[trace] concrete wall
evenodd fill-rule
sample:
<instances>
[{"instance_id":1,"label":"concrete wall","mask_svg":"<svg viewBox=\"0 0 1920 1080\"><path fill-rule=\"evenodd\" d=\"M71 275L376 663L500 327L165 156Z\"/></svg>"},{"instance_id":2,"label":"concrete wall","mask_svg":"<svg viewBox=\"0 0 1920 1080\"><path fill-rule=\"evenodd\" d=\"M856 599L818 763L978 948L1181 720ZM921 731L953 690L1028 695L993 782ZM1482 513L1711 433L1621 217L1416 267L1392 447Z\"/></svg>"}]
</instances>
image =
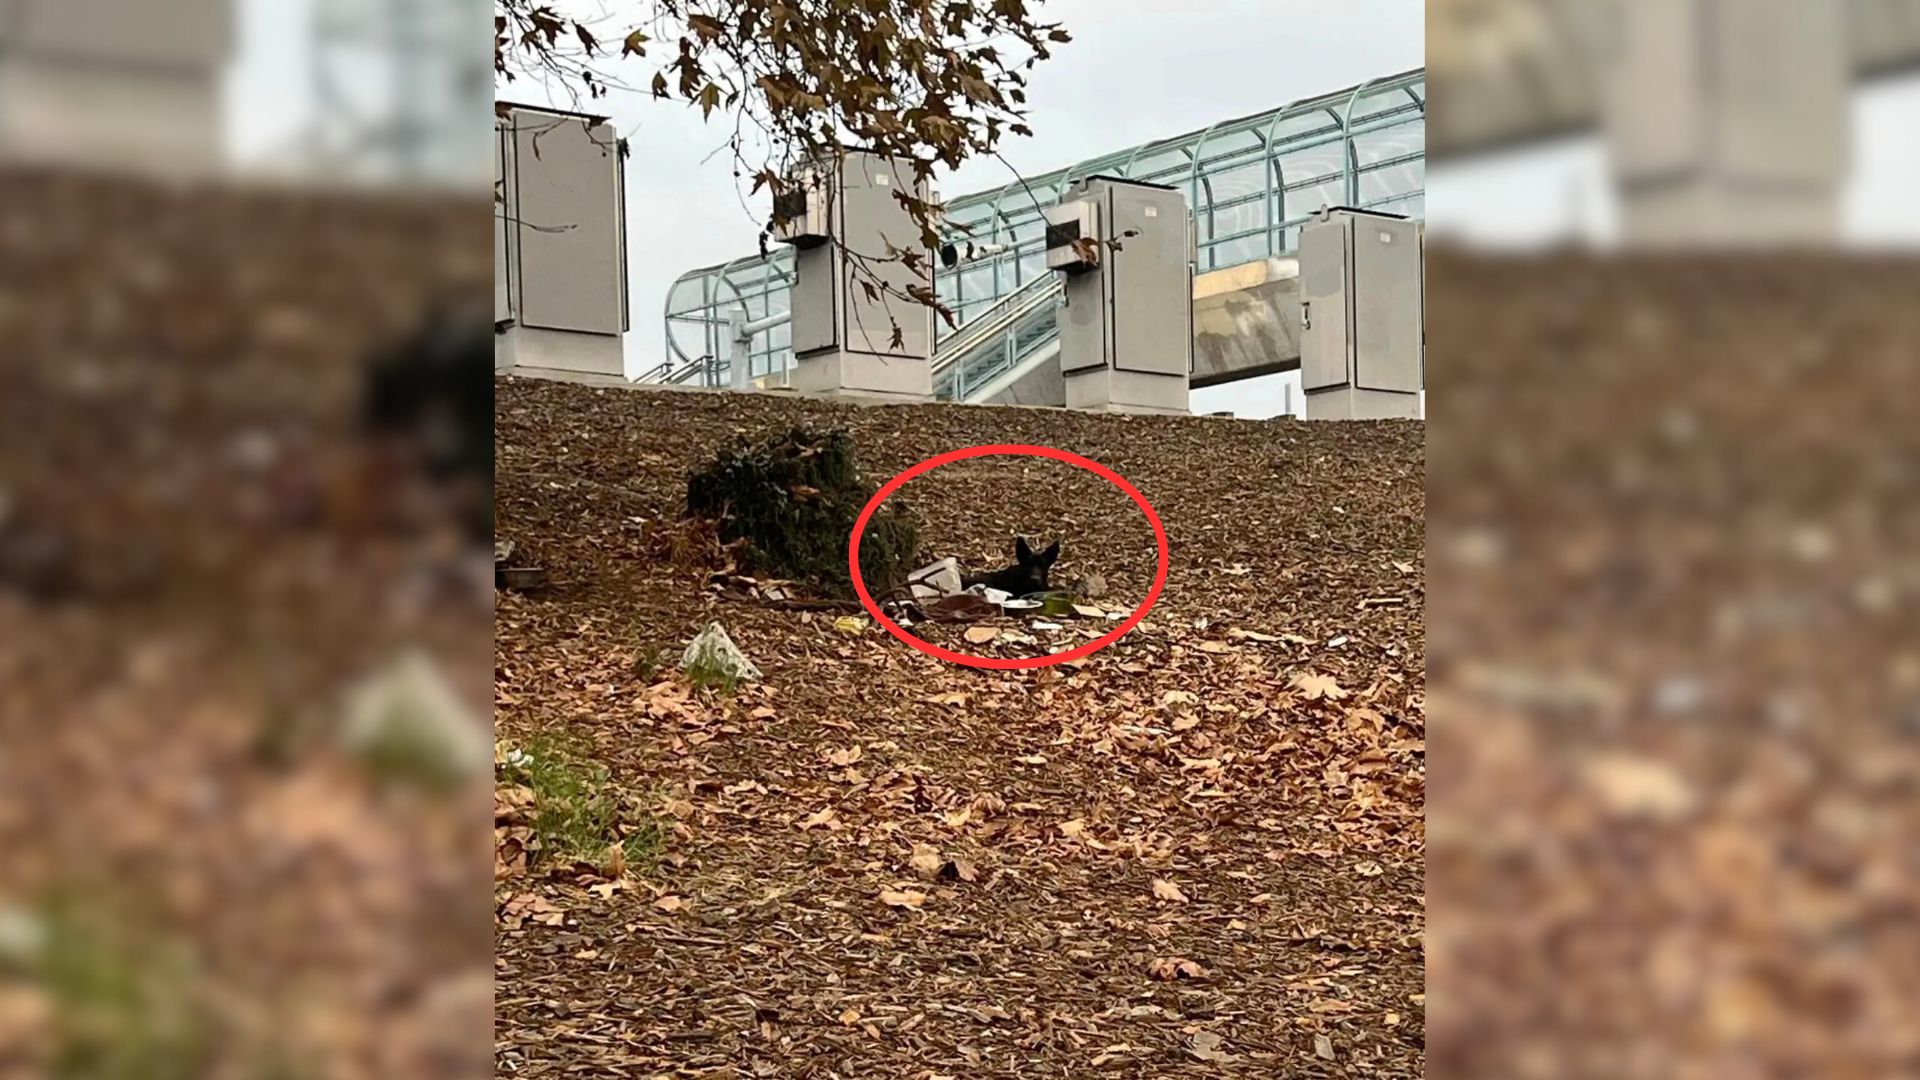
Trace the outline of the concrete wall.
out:
<instances>
[{"instance_id":1,"label":"concrete wall","mask_svg":"<svg viewBox=\"0 0 1920 1080\"><path fill-rule=\"evenodd\" d=\"M1199 387L1298 368L1300 360L1300 321L1297 259L1284 258L1262 260L1201 275L1195 279L1193 317L1195 341L1192 386Z\"/></svg>"},{"instance_id":2,"label":"concrete wall","mask_svg":"<svg viewBox=\"0 0 1920 1080\"><path fill-rule=\"evenodd\" d=\"M1056 356L1053 361L1040 364L1017 379L1005 389L985 400L989 404L1064 407L1066 399L1065 381Z\"/></svg>"}]
</instances>

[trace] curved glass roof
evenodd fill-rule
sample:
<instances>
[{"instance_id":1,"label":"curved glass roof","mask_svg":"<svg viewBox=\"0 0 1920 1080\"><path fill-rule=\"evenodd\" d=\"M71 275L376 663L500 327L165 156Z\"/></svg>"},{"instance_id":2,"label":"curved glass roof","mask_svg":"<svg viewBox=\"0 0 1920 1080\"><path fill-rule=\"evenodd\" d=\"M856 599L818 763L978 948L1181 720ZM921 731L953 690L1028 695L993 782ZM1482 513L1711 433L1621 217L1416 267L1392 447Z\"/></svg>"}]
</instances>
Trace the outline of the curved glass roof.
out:
<instances>
[{"instance_id":1,"label":"curved glass roof","mask_svg":"<svg viewBox=\"0 0 1920 1080\"><path fill-rule=\"evenodd\" d=\"M1344 205L1424 217L1425 123L1424 69L1413 70L1099 157L995 189L954 198L945 205L949 240L1006 246L1005 252L936 273L936 293L954 309L959 324L1048 271L1044 267L1043 214L1074 180L1098 173L1182 187L1195 214L1199 273L1295 251L1300 225L1322 207ZM754 255L687 272L670 288L665 311L667 363L644 376L658 378L697 359L725 355L726 311L743 306L750 321L787 310L793 255L783 246L765 258ZM749 367L754 377L779 370L791 362L785 326L756 337Z\"/></svg>"}]
</instances>

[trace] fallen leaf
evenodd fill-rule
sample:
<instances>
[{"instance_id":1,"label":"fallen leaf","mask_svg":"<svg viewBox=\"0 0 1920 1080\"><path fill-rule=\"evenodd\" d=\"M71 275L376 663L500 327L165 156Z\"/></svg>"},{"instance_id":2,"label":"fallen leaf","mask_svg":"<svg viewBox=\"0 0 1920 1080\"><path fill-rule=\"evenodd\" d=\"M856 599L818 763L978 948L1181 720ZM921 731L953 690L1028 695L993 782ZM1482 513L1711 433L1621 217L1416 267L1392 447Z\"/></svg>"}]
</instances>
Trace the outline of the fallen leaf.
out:
<instances>
[{"instance_id":1,"label":"fallen leaf","mask_svg":"<svg viewBox=\"0 0 1920 1080\"><path fill-rule=\"evenodd\" d=\"M999 630L993 627L983 626L971 626L963 633L966 641L972 644L985 644L994 640L999 634Z\"/></svg>"},{"instance_id":2,"label":"fallen leaf","mask_svg":"<svg viewBox=\"0 0 1920 1080\"><path fill-rule=\"evenodd\" d=\"M860 1022L861 1015L857 1009L849 1007L839 1017L839 1021L844 1025L851 1026Z\"/></svg>"},{"instance_id":3,"label":"fallen leaf","mask_svg":"<svg viewBox=\"0 0 1920 1080\"><path fill-rule=\"evenodd\" d=\"M749 714L750 719L767 719L775 716L775 710L769 706L761 706L752 710Z\"/></svg>"},{"instance_id":4,"label":"fallen leaf","mask_svg":"<svg viewBox=\"0 0 1920 1080\"><path fill-rule=\"evenodd\" d=\"M833 623L834 629L843 634L854 636L861 634L869 625L868 620L861 617L848 615L837 618Z\"/></svg>"},{"instance_id":5,"label":"fallen leaf","mask_svg":"<svg viewBox=\"0 0 1920 1080\"><path fill-rule=\"evenodd\" d=\"M1163 901L1175 903L1188 903L1188 897L1172 882L1157 877L1152 879L1151 889L1155 898Z\"/></svg>"},{"instance_id":6,"label":"fallen leaf","mask_svg":"<svg viewBox=\"0 0 1920 1080\"><path fill-rule=\"evenodd\" d=\"M917 845L914 853L909 860L909 867L922 878L931 880L938 876L943 866L944 861L936 849L924 845Z\"/></svg>"},{"instance_id":7,"label":"fallen leaf","mask_svg":"<svg viewBox=\"0 0 1920 1080\"><path fill-rule=\"evenodd\" d=\"M927 898L925 893L912 890L894 890L889 889L881 891L879 898L884 905L897 908L919 909L923 906Z\"/></svg>"},{"instance_id":8,"label":"fallen leaf","mask_svg":"<svg viewBox=\"0 0 1920 1080\"><path fill-rule=\"evenodd\" d=\"M683 910L686 905L683 899L677 895L669 894L657 899L653 906L660 911L671 913Z\"/></svg>"},{"instance_id":9,"label":"fallen leaf","mask_svg":"<svg viewBox=\"0 0 1920 1080\"><path fill-rule=\"evenodd\" d=\"M1360 876L1367 877L1373 877L1381 875L1384 871L1382 866L1377 862L1369 860L1355 865L1354 872Z\"/></svg>"},{"instance_id":10,"label":"fallen leaf","mask_svg":"<svg viewBox=\"0 0 1920 1080\"><path fill-rule=\"evenodd\" d=\"M1102 618L1106 613L1102 608L1090 605L1074 604L1071 609L1078 615L1090 618Z\"/></svg>"},{"instance_id":11,"label":"fallen leaf","mask_svg":"<svg viewBox=\"0 0 1920 1080\"><path fill-rule=\"evenodd\" d=\"M1048 759L1044 756L1039 754L1033 754L1024 756L1014 759L1019 763L1031 765L1042 765L1046 764Z\"/></svg>"},{"instance_id":12,"label":"fallen leaf","mask_svg":"<svg viewBox=\"0 0 1920 1080\"><path fill-rule=\"evenodd\" d=\"M1301 691L1304 698L1309 701L1322 699L1336 701L1348 696L1347 691L1341 689L1333 677L1317 673L1302 673L1293 677L1292 685Z\"/></svg>"},{"instance_id":13,"label":"fallen leaf","mask_svg":"<svg viewBox=\"0 0 1920 1080\"><path fill-rule=\"evenodd\" d=\"M836 821L836 814L834 808L827 807L805 819L800 827L803 832L816 828L831 830Z\"/></svg>"},{"instance_id":14,"label":"fallen leaf","mask_svg":"<svg viewBox=\"0 0 1920 1080\"><path fill-rule=\"evenodd\" d=\"M863 749L858 744L846 749L833 751L829 755L829 761L834 765L843 767L851 765L861 760L863 756Z\"/></svg>"},{"instance_id":15,"label":"fallen leaf","mask_svg":"<svg viewBox=\"0 0 1920 1080\"><path fill-rule=\"evenodd\" d=\"M1395 561L1392 564L1395 569L1403 574L1412 574L1416 568L1412 564L1404 562Z\"/></svg>"},{"instance_id":16,"label":"fallen leaf","mask_svg":"<svg viewBox=\"0 0 1920 1080\"><path fill-rule=\"evenodd\" d=\"M1221 1050L1222 1038L1215 1032L1202 1030L1193 1034L1189 1051L1195 1058L1203 1061L1219 1063L1230 1062L1234 1056Z\"/></svg>"},{"instance_id":17,"label":"fallen leaf","mask_svg":"<svg viewBox=\"0 0 1920 1080\"><path fill-rule=\"evenodd\" d=\"M1149 966L1149 973L1153 978L1163 981L1175 981L1181 979L1198 979L1206 977L1206 971L1200 964L1189 959L1174 957L1165 957L1154 960Z\"/></svg>"},{"instance_id":18,"label":"fallen leaf","mask_svg":"<svg viewBox=\"0 0 1920 1080\"><path fill-rule=\"evenodd\" d=\"M1328 1060L1334 1060L1334 1051L1330 1038L1323 1034L1315 1034L1314 1039L1315 1052L1318 1057Z\"/></svg>"},{"instance_id":19,"label":"fallen leaf","mask_svg":"<svg viewBox=\"0 0 1920 1080\"><path fill-rule=\"evenodd\" d=\"M1697 802L1696 792L1684 775L1665 763L1647 756L1616 752L1600 756L1587 763L1583 777L1586 785L1606 810L1618 816L1665 820L1681 818L1691 813Z\"/></svg>"},{"instance_id":20,"label":"fallen leaf","mask_svg":"<svg viewBox=\"0 0 1920 1080\"><path fill-rule=\"evenodd\" d=\"M503 904L500 911L501 920L506 923L508 929L517 929L528 921L549 926L562 926L565 920L565 910L540 895L532 893L521 893L512 897Z\"/></svg>"},{"instance_id":21,"label":"fallen leaf","mask_svg":"<svg viewBox=\"0 0 1920 1080\"><path fill-rule=\"evenodd\" d=\"M1084 835L1086 828L1086 821L1077 818L1061 823L1058 827L1061 833L1068 838L1078 839Z\"/></svg>"}]
</instances>

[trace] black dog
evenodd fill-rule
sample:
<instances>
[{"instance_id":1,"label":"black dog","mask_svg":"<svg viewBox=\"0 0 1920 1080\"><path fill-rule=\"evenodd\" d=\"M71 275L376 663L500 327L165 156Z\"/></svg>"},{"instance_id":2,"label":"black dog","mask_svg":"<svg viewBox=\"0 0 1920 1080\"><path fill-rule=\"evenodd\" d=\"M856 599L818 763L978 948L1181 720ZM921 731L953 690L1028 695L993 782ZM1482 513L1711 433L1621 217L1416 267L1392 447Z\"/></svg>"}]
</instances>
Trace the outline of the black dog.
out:
<instances>
[{"instance_id":1,"label":"black dog","mask_svg":"<svg viewBox=\"0 0 1920 1080\"><path fill-rule=\"evenodd\" d=\"M385 347L373 357L363 385L362 419L370 432L411 444L411 455L432 479L466 490L468 505L462 515L470 540L487 542L492 532L493 432L493 334L485 321L461 310L460 304L443 302L409 334Z\"/></svg>"},{"instance_id":2,"label":"black dog","mask_svg":"<svg viewBox=\"0 0 1920 1080\"><path fill-rule=\"evenodd\" d=\"M1060 541L1056 541L1038 555L1032 551L1024 538L1016 538L1015 551L1017 563L990 574L965 576L962 581L963 587L969 588L977 584L1019 597L1049 591L1048 572L1060 554Z\"/></svg>"}]
</instances>

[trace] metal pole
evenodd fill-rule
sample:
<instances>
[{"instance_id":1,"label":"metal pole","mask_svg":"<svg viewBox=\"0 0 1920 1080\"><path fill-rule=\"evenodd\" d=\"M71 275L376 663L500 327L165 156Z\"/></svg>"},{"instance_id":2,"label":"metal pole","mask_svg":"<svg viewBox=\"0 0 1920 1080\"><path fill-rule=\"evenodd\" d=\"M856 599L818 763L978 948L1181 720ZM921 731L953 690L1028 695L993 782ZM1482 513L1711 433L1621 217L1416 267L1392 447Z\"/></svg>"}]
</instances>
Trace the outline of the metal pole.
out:
<instances>
[{"instance_id":1,"label":"metal pole","mask_svg":"<svg viewBox=\"0 0 1920 1080\"><path fill-rule=\"evenodd\" d=\"M729 342L730 388L742 392L751 391L750 366L751 342L756 335L791 322L791 313L778 313L749 322L745 308L732 308L727 313L727 337ZM717 372L713 385L718 385Z\"/></svg>"},{"instance_id":2,"label":"metal pole","mask_svg":"<svg viewBox=\"0 0 1920 1080\"><path fill-rule=\"evenodd\" d=\"M748 367L751 344L751 336L747 329L748 321L744 310L736 308L728 312L728 323L730 378L731 389L744 393L750 386Z\"/></svg>"}]
</instances>

